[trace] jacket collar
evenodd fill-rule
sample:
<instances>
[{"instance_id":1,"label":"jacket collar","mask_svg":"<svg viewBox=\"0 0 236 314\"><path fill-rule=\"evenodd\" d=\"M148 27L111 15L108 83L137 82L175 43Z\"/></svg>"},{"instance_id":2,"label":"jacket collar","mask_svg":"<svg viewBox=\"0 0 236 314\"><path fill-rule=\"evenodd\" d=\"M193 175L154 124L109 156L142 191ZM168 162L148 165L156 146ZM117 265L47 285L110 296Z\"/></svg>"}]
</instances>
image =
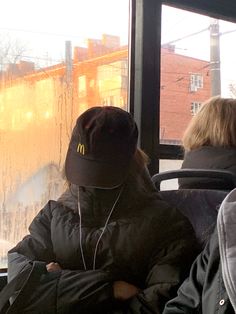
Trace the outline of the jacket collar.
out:
<instances>
[{"instance_id":1,"label":"jacket collar","mask_svg":"<svg viewBox=\"0 0 236 314\"><path fill-rule=\"evenodd\" d=\"M235 270L236 266L236 188L228 194L222 203L218 214L217 225L219 242L220 256L222 267L222 272L224 283L232 305L236 313L236 274Z\"/></svg>"}]
</instances>

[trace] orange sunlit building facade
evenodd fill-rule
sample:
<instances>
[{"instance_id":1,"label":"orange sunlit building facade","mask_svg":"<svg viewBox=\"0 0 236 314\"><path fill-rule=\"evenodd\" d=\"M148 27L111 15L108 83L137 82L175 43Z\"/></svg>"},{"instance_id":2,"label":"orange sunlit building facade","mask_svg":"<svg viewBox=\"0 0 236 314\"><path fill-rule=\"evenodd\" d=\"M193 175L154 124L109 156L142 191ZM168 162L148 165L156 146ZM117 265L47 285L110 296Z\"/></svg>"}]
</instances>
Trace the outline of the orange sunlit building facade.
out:
<instances>
[{"instance_id":1,"label":"orange sunlit building facade","mask_svg":"<svg viewBox=\"0 0 236 314\"><path fill-rule=\"evenodd\" d=\"M45 123L56 117L59 112L74 118L89 107L96 105L114 105L125 109L127 105L128 71L128 48L120 46L119 37L104 35L102 40L88 40L88 48L75 47L73 54L66 58L66 62L35 71L33 62L22 61L18 64L10 64L5 72L0 73L0 130L21 130L29 126L32 120L36 124ZM200 103L210 96L209 62L177 54L174 46L162 47L161 55L161 140L181 139L181 133L191 118L195 110L194 104ZM182 120L177 128L172 115L179 115ZM64 112L59 111L65 106Z\"/></svg>"}]
</instances>

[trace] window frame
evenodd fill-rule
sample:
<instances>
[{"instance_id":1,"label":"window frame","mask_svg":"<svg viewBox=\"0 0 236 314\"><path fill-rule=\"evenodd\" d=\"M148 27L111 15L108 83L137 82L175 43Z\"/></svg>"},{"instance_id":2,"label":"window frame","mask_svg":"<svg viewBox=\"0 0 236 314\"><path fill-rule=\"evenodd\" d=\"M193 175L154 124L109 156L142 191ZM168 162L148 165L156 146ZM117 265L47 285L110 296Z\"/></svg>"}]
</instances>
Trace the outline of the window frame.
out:
<instances>
[{"instance_id":1,"label":"window frame","mask_svg":"<svg viewBox=\"0 0 236 314\"><path fill-rule=\"evenodd\" d=\"M202 102L197 101L193 101L192 103L191 101L190 107L191 105L190 109L190 113L191 111L192 116L196 115L196 114L200 108L202 104Z\"/></svg>"},{"instance_id":2,"label":"window frame","mask_svg":"<svg viewBox=\"0 0 236 314\"><path fill-rule=\"evenodd\" d=\"M192 12L206 15L214 18L221 19L232 22L236 22L236 2L229 0L200 0L196 1L190 0L131 0L131 19L130 44L129 48L130 52L130 73L129 98L130 110L137 122L140 132L140 137L139 146L146 152L150 158L150 163L149 168L151 175L159 172L159 160L164 159L179 160L183 159L183 148L179 145L172 145L160 144L159 136L160 130L160 58L161 36L161 17L162 5L167 5Z\"/></svg>"}]
</instances>

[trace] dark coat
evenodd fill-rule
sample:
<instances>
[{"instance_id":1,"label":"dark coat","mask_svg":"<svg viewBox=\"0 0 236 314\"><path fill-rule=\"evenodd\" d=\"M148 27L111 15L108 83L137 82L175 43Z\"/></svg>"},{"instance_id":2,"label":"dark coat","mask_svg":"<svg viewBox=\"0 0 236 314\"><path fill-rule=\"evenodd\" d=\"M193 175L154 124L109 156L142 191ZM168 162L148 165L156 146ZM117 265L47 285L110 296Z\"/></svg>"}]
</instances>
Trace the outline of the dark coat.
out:
<instances>
[{"instance_id":1,"label":"dark coat","mask_svg":"<svg viewBox=\"0 0 236 314\"><path fill-rule=\"evenodd\" d=\"M236 244L236 233L235 231L236 217L235 213L236 209L236 189L234 189L227 197L222 204L218 216L217 226L209 242L206 246L204 250L197 258L193 264L191 269L189 278L187 278L178 291L178 296L172 300L168 302L163 313L164 314L214 314L218 313L223 314L232 314L236 312L236 275L235 271L236 267L236 254L235 250Z\"/></svg>"},{"instance_id":2,"label":"dark coat","mask_svg":"<svg viewBox=\"0 0 236 314\"><path fill-rule=\"evenodd\" d=\"M184 279L196 254L195 245L195 239L191 225L181 213L167 205L156 192L151 192L141 199L131 191L134 187L130 190L126 186L108 222L95 254L97 244L114 199L112 192L110 198L104 197L102 191L94 192L80 188L81 221L77 209L78 200L76 195L68 201L51 201L40 211L31 224L29 229L30 233L9 252L9 278L14 277L29 260L38 260L48 262L57 261L63 269L62 274L58 287L58 311L62 307L63 303L68 300L75 303L78 313L82 313L82 305L86 304L84 313L106 313L105 309L111 309L111 313L129 313L128 308L134 313L143 313L143 307L147 308L145 313L161 313L167 300L174 296L178 286ZM113 295L113 284L114 280L124 280L139 287L141 291L139 295L124 303L115 302ZM80 246L80 235L86 265L87 269L85 269ZM126 305L126 311L121 310ZM70 313L76 313L75 309ZM72 204L68 208L68 203Z\"/></svg>"},{"instance_id":3,"label":"dark coat","mask_svg":"<svg viewBox=\"0 0 236 314\"><path fill-rule=\"evenodd\" d=\"M223 170L232 171L236 176L236 148L225 148L217 147L205 146L198 149L186 152L183 163L181 168L184 169L190 168L197 169L204 169ZM217 179L195 178L180 178L179 181L179 188L182 189L188 188L189 189L200 188L205 189L203 188L209 189L209 187L212 189L231 190L232 186L228 186L222 181Z\"/></svg>"}]
</instances>

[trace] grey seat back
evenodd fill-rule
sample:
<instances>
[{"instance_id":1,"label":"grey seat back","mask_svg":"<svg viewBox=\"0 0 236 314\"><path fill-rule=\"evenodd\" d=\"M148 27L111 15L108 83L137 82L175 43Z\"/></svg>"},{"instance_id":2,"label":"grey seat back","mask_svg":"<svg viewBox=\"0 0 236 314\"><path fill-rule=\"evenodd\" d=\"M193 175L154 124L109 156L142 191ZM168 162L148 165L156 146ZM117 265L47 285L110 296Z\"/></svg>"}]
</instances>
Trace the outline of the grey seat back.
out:
<instances>
[{"instance_id":1,"label":"grey seat back","mask_svg":"<svg viewBox=\"0 0 236 314\"><path fill-rule=\"evenodd\" d=\"M189 220L194 228L197 239L200 244L203 248L215 226L216 221L219 207L223 200L227 196L228 192L216 190L203 190L197 189L195 190L188 189L184 190L179 190L161 191L160 194L163 199L170 204L175 207L179 209Z\"/></svg>"},{"instance_id":2,"label":"grey seat back","mask_svg":"<svg viewBox=\"0 0 236 314\"><path fill-rule=\"evenodd\" d=\"M200 245L204 246L215 226L219 207L223 200L229 192L231 190L213 190L209 184L208 188L184 189L164 191L160 191L162 198L172 205L180 210L190 221L195 231L197 239ZM225 182L225 186L232 188L236 187L236 178L234 174L228 171L224 170L200 169L179 169L159 173L152 176L152 180L157 189L160 190L160 185L162 181L179 178L212 178L221 180Z\"/></svg>"},{"instance_id":3,"label":"grey seat back","mask_svg":"<svg viewBox=\"0 0 236 314\"><path fill-rule=\"evenodd\" d=\"M3 288L7 283L7 273L6 272L2 272L1 274L0 272L0 292Z\"/></svg>"}]
</instances>

